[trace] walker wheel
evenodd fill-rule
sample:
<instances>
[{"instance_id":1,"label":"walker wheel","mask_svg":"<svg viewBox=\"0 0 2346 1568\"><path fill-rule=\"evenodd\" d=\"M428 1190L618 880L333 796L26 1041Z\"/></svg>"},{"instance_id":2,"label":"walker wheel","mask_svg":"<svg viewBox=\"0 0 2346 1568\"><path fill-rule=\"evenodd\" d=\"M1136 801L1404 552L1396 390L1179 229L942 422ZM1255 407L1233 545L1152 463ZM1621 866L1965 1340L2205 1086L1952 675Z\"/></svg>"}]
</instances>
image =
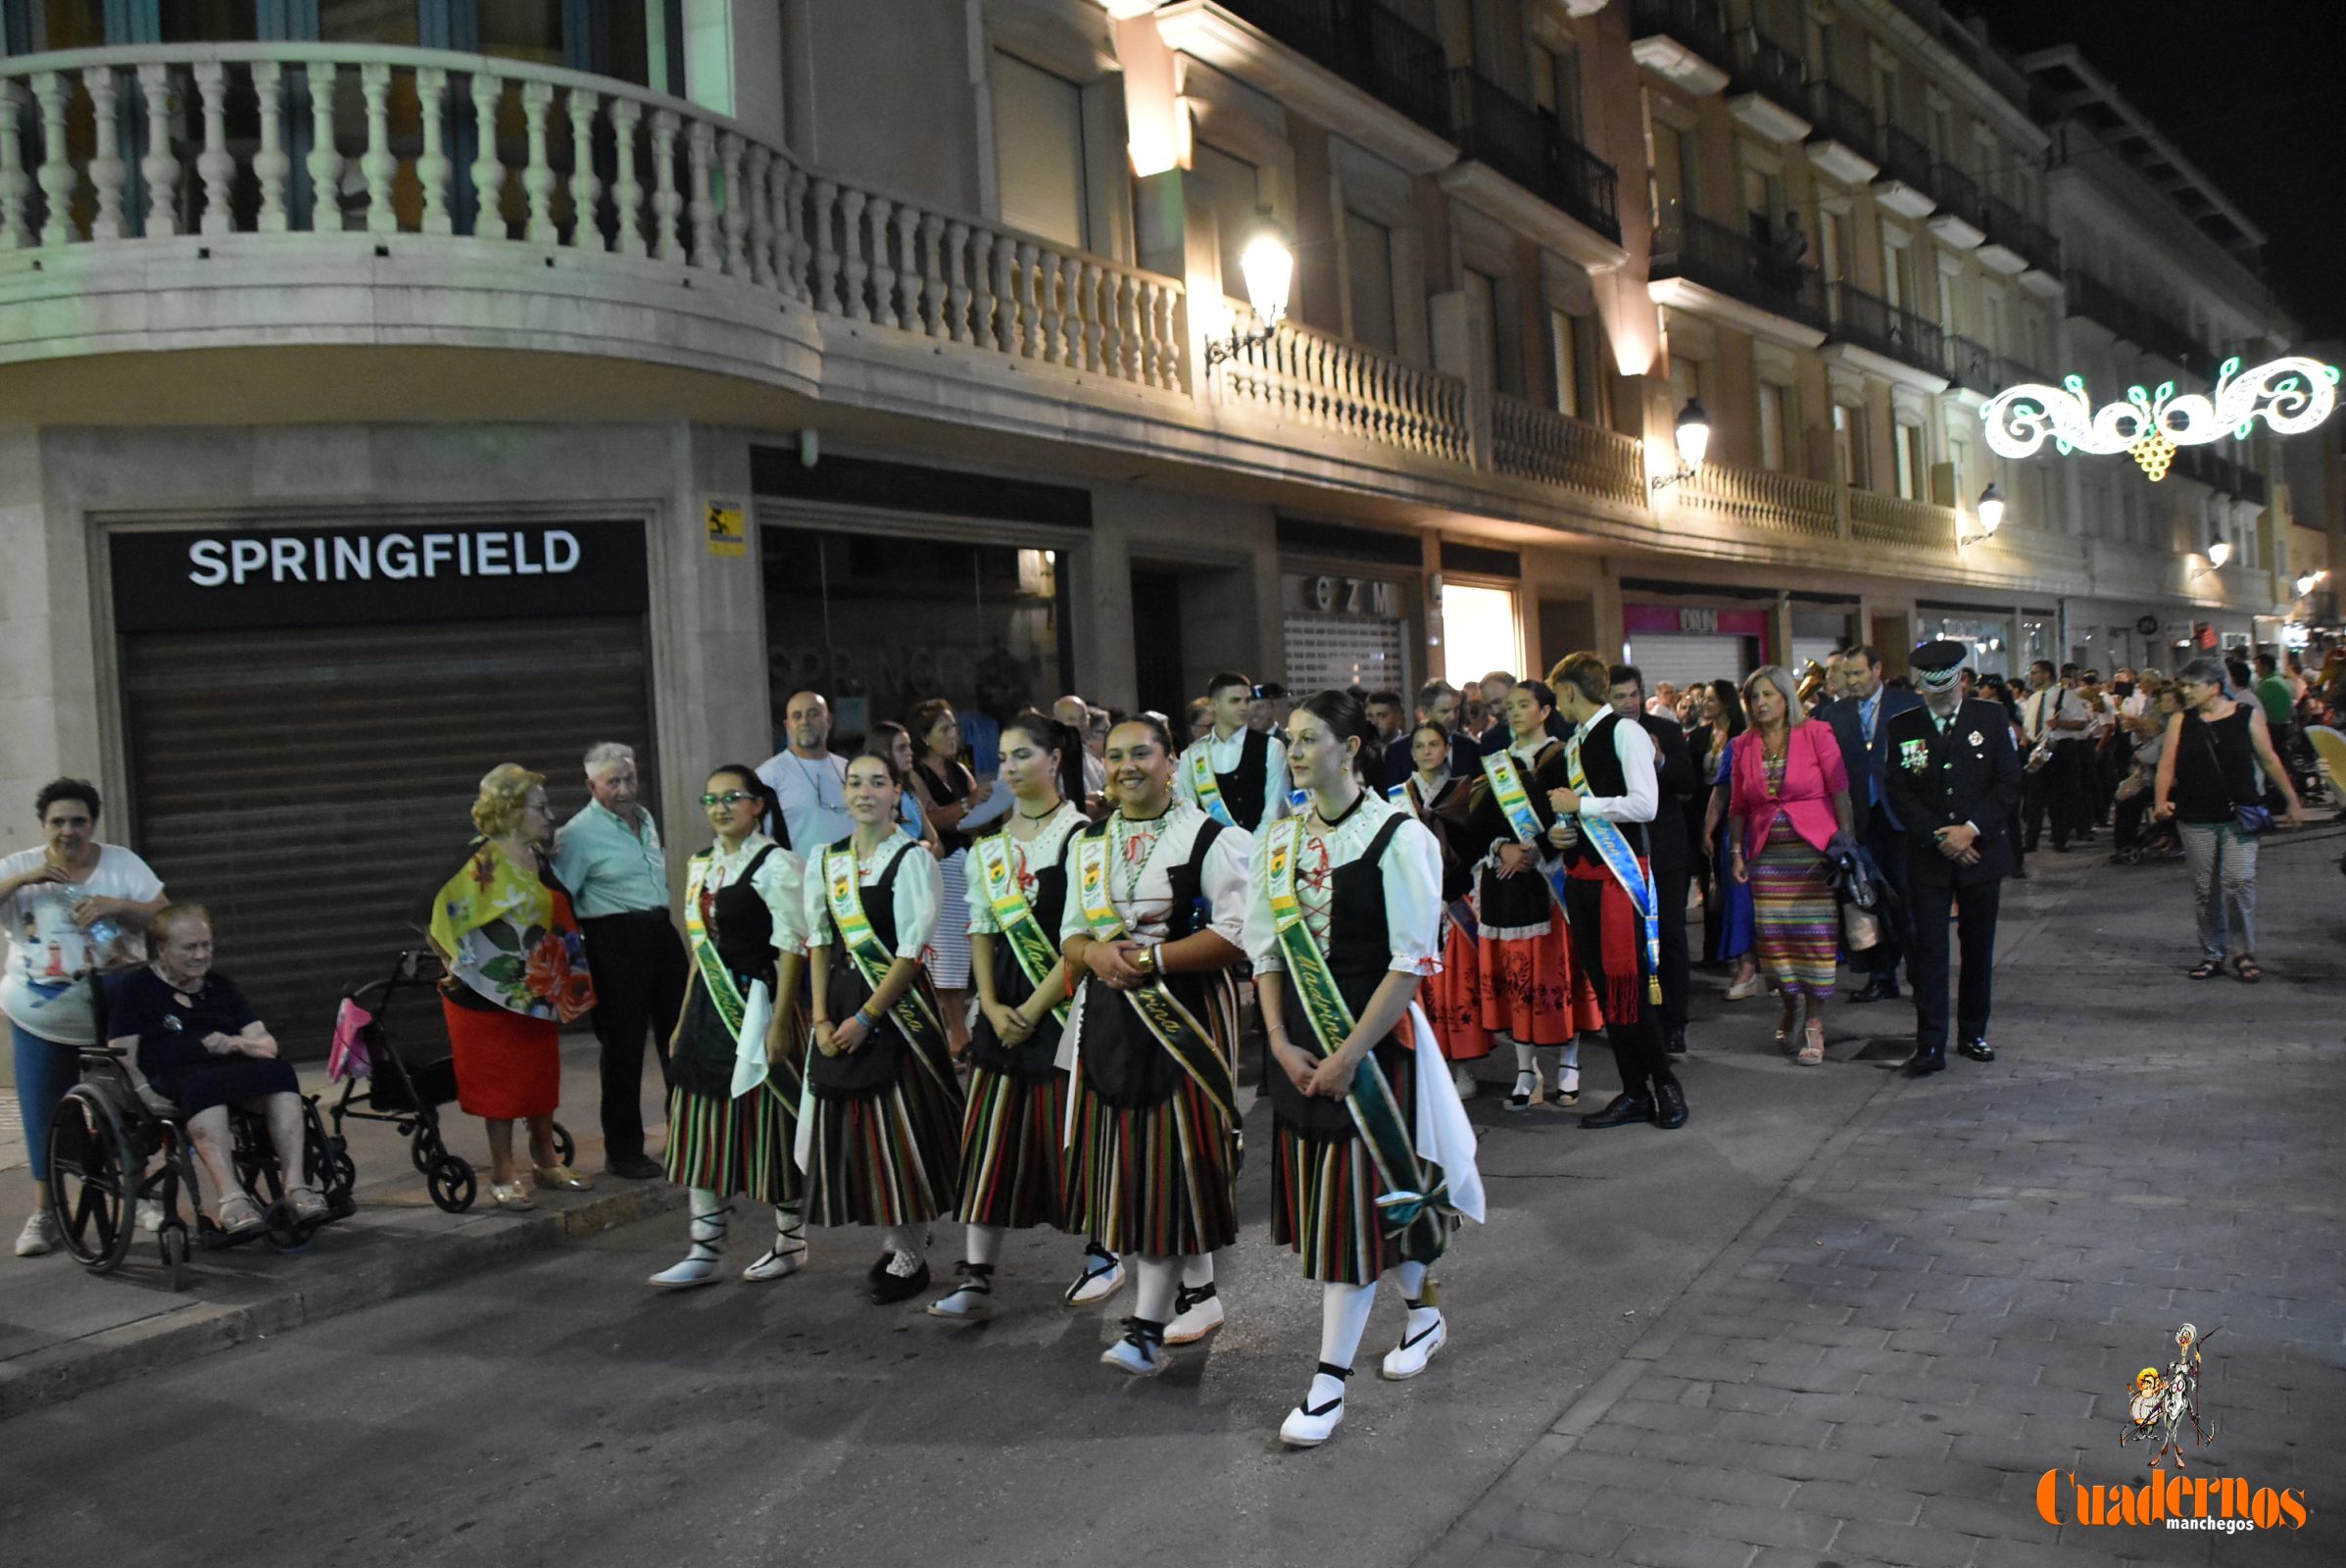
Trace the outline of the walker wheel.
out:
<instances>
[{"instance_id":1,"label":"walker wheel","mask_svg":"<svg viewBox=\"0 0 2346 1568\"><path fill-rule=\"evenodd\" d=\"M418 1124L409 1142L412 1163L419 1174L428 1174L441 1153L439 1139L432 1128Z\"/></svg>"},{"instance_id":2,"label":"walker wheel","mask_svg":"<svg viewBox=\"0 0 2346 1568\"><path fill-rule=\"evenodd\" d=\"M434 1203L448 1213L463 1213L470 1208L476 1198L477 1182L473 1167L460 1156L443 1153L426 1173L427 1187Z\"/></svg>"},{"instance_id":3,"label":"walker wheel","mask_svg":"<svg viewBox=\"0 0 2346 1568\"><path fill-rule=\"evenodd\" d=\"M573 1137L562 1123L556 1122L551 1129L559 1161L565 1165L572 1165L576 1156L576 1146Z\"/></svg>"}]
</instances>

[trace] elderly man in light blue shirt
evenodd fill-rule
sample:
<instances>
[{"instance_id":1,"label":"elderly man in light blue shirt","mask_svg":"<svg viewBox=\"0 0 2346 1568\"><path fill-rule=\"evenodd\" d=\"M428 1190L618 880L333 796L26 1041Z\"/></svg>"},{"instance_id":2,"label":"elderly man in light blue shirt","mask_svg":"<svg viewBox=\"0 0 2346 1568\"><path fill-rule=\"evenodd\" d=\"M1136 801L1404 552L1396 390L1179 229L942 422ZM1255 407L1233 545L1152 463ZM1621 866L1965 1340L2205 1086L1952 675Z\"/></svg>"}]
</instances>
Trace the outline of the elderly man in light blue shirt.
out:
<instances>
[{"instance_id":1,"label":"elderly man in light blue shirt","mask_svg":"<svg viewBox=\"0 0 2346 1568\"><path fill-rule=\"evenodd\" d=\"M665 1080L668 1043L682 1006L688 974L686 955L668 908L669 893L663 847L657 825L641 802L638 766L631 747L607 741L587 752L584 766L592 801L562 826L557 835L553 867L571 899L583 932L598 998L591 1019L601 1048L601 1112L607 1171L625 1179L650 1180L665 1174L662 1165L647 1155L641 1101L645 1040L649 1032Z\"/></svg>"}]
</instances>

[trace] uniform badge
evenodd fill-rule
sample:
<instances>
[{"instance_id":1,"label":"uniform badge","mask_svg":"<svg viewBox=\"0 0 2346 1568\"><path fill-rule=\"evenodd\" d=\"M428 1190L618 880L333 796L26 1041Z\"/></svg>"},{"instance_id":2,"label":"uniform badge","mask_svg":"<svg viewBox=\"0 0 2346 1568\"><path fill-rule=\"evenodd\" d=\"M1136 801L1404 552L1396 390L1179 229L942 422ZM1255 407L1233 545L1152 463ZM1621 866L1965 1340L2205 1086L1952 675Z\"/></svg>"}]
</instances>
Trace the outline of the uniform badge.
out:
<instances>
[{"instance_id":1,"label":"uniform badge","mask_svg":"<svg viewBox=\"0 0 2346 1568\"><path fill-rule=\"evenodd\" d=\"M1928 741L1910 739L1900 742L1900 759L1902 765L1911 771L1920 772L1926 770L1930 760Z\"/></svg>"},{"instance_id":2,"label":"uniform badge","mask_svg":"<svg viewBox=\"0 0 2346 1568\"><path fill-rule=\"evenodd\" d=\"M1974 731L1968 737L1968 744L1974 748L1978 748L1983 745L1983 735L1978 731Z\"/></svg>"}]
</instances>

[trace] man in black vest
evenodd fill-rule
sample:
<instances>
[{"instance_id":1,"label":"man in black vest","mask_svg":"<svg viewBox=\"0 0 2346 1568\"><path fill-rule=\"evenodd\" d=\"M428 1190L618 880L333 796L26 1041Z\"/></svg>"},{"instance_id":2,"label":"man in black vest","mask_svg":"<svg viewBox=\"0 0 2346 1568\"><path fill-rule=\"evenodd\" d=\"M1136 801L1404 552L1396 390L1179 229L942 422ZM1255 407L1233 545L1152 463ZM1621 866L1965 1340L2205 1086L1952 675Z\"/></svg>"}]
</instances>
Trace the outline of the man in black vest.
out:
<instances>
[{"instance_id":1,"label":"man in black vest","mask_svg":"<svg viewBox=\"0 0 2346 1568\"><path fill-rule=\"evenodd\" d=\"M1917 1051L1904 1066L1914 1076L1943 1071L1948 1029L1948 920L1951 907L1959 918L1962 969L1957 1010L1958 1051L1982 1063L1995 1058L1986 1037L1992 994L1993 956L2001 883L2014 864L2006 824L2020 796L2023 775L2005 710L1993 703L1960 697L1962 644L1938 640L1918 649L1909 661L1925 704L1889 716L1885 799L1908 834L1909 969L1917 1009Z\"/></svg>"},{"instance_id":2,"label":"man in black vest","mask_svg":"<svg viewBox=\"0 0 2346 1568\"><path fill-rule=\"evenodd\" d=\"M1682 727L1674 717L1647 711L1642 672L1635 665L1617 664L1610 669L1610 706L1615 712L1642 727L1655 741L1660 808L1650 827L1653 874L1660 913L1661 981L1666 1051L1675 1055L1685 1054L1689 969L1686 911L1692 862L1686 828L1686 805L1702 786Z\"/></svg>"},{"instance_id":3,"label":"man in black vest","mask_svg":"<svg viewBox=\"0 0 2346 1568\"><path fill-rule=\"evenodd\" d=\"M1176 793L1217 820L1252 832L1265 822L1287 816L1290 784L1285 744L1276 737L1248 724L1258 691L1269 692L1271 687L1256 688L1243 673L1224 672L1213 675L1206 695L1213 713L1213 730L1184 752L1177 764ZM1199 772L1208 774L1214 787L1205 789Z\"/></svg>"},{"instance_id":4,"label":"man in black vest","mask_svg":"<svg viewBox=\"0 0 2346 1568\"><path fill-rule=\"evenodd\" d=\"M1585 652L1568 656L1555 670L1556 714L1577 726L1566 744L1567 757L1587 787L1551 789L1549 799L1560 819L1549 835L1567 858L1566 905L1576 956L1599 997L1622 1089L1606 1106L1580 1119L1584 1128L1607 1128L1644 1120L1667 1130L1685 1126L1688 1109L1665 1049L1659 1008L1651 1003L1646 983L1652 972L1642 923L1629 895L1594 849L1588 824L1601 821L1619 829L1641 868L1651 866L1648 832L1661 808L1656 743L1640 726L1623 720L1609 706L1610 665L1596 654Z\"/></svg>"}]
</instances>

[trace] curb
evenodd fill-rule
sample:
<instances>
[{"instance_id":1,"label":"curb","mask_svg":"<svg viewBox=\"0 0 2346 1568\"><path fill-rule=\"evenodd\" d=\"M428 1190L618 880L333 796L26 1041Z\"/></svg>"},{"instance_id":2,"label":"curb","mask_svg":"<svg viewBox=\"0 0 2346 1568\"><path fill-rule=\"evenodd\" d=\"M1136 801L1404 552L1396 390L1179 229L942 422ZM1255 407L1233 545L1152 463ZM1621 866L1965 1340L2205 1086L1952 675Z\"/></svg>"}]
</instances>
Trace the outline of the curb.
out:
<instances>
[{"instance_id":1,"label":"curb","mask_svg":"<svg viewBox=\"0 0 2346 1568\"><path fill-rule=\"evenodd\" d=\"M386 1255L303 1285L280 1297L237 1305L213 1305L164 1312L0 1364L0 1422L130 1378L404 1296L684 1206L684 1190L657 1182L599 1196L561 1210L537 1214L494 1231L397 1244Z\"/></svg>"}]
</instances>

